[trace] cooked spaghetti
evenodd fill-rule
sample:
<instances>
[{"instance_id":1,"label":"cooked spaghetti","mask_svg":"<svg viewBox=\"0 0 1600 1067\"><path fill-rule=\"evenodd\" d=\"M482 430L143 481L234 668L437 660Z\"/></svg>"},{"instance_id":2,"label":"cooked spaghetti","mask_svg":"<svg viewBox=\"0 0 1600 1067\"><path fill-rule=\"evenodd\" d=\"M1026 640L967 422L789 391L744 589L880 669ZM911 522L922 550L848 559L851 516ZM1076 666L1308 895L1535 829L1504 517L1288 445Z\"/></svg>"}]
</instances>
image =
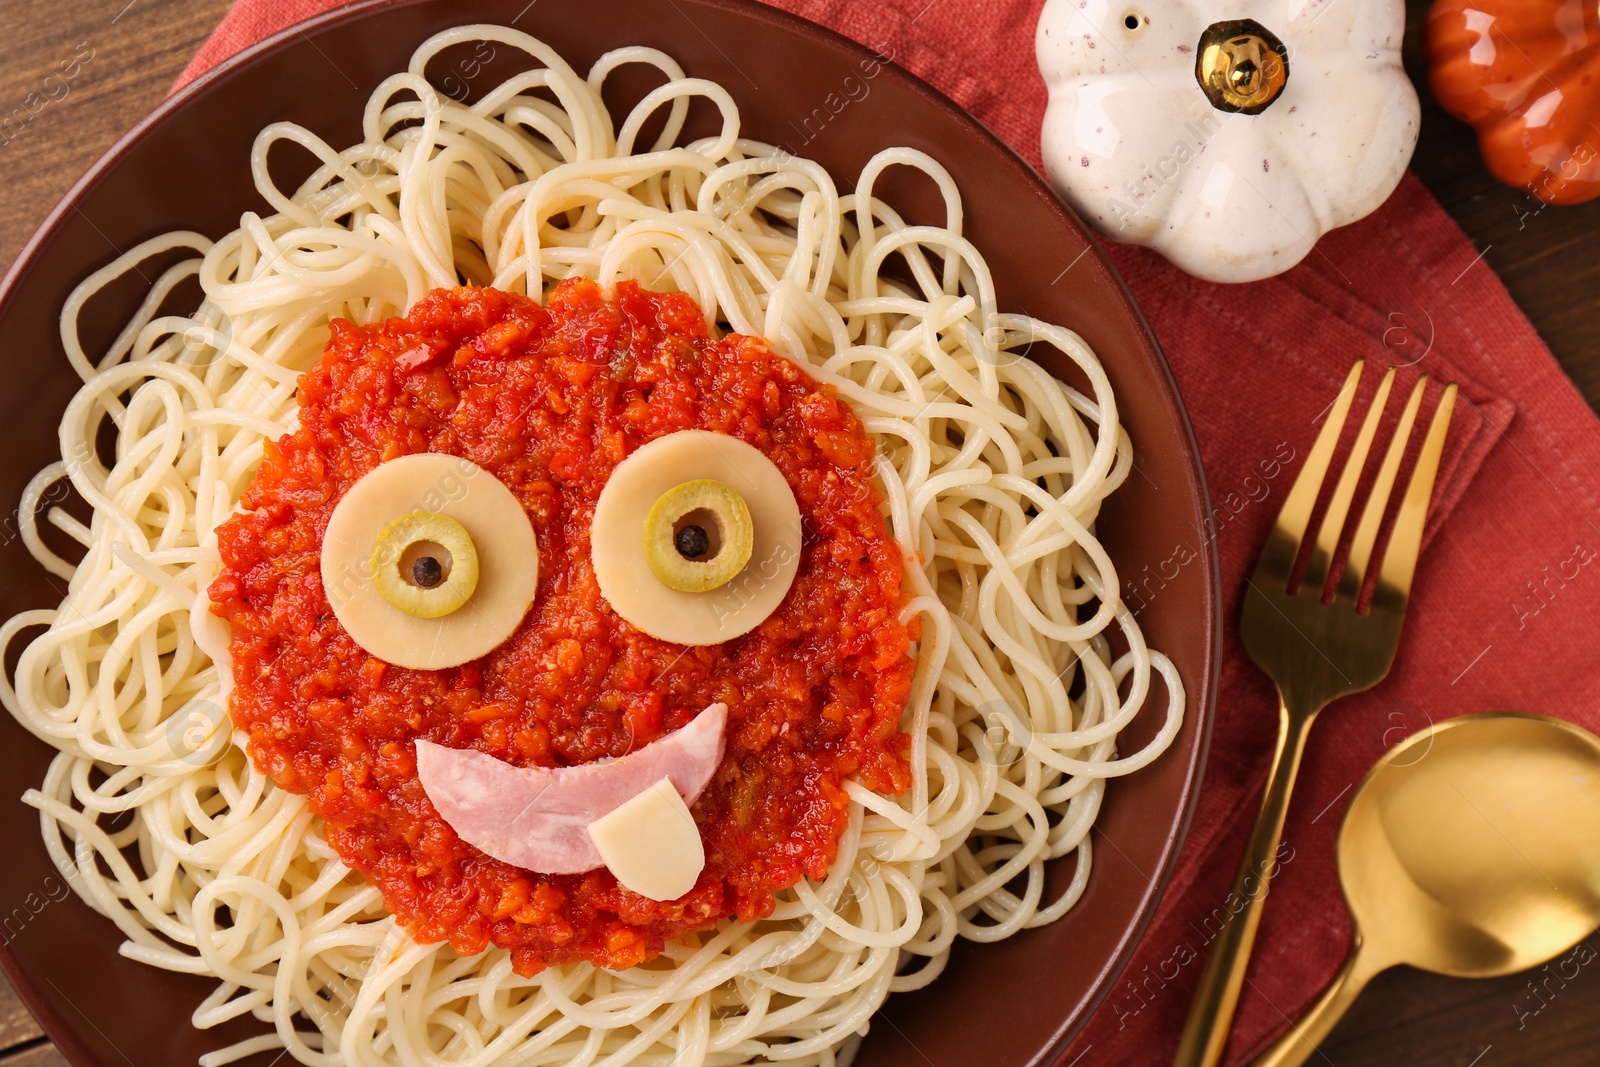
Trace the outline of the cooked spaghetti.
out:
<instances>
[{"instance_id":1,"label":"cooked spaghetti","mask_svg":"<svg viewBox=\"0 0 1600 1067\"><path fill-rule=\"evenodd\" d=\"M30 483L20 507L28 548L70 587L58 609L23 613L0 628L0 644L32 634L0 695L19 722L60 751L28 803L39 809L47 849L81 898L120 927L129 958L219 981L193 1019L202 1028L248 1013L272 1030L204 1057L209 1065L280 1047L304 1064L845 1064L885 996L936 979L957 936L993 941L1061 917L1079 898L1091 869L1090 831L1108 779L1148 764L1182 724L1183 688L1169 660L1147 648L1093 527L1101 503L1131 471L1131 449L1103 368L1071 330L1001 311L984 259L963 235L960 198L946 171L922 153L892 148L871 159L848 196L818 164L742 137L733 98L652 49L620 48L582 77L539 41L506 28L472 25L434 36L368 102L362 142L339 152L299 126L275 123L260 134L251 162L272 216L249 214L221 241L179 232L144 243L85 280L63 309L62 344L85 384L62 417L62 458ZM903 550L907 621L921 627L904 729L912 778L901 796L846 781L848 821L827 877L782 891L770 916L667 942L659 958L618 972L567 962L523 978L499 947L468 956L416 939L383 908L379 891L341 862L306 803L253 766L225 713L232 687L228 632L206 593L220 569L216 529L234 513L270 442L297 427L297 380L329 344L333 319L370 325L407 311L432 289L468 283L541 297L569 276L692 295L714 329L762 337L845 398L874 442L887 526ZM86 353L77 328L102 286L177 248L195 253L165 273L105 353ZM444 48L481 41L528 54L532 65L466 105L440 94L423 72ZM924 171L944 192L944 226L909 225L872 190L893 165ZM50 552L34 524L47 491L65 477L94 511L87 526L54 507L46 518L84 548L75 564ZM631 63L654 67L665 79L616 127L600 98L605 79ZM272 185L266 155L280 141L312 153L317 169L291 193ZM1156 674L1164 688L1160 727L1140 752L1118 754L1117 737L1150 700ZM1019 353L1037 342L1061 350L1080 368L1088 393L1064 385ZM689 102L700 97L722 114L718 135L679 145ZM190 316L163 313L173 288L196 276L206 297ZM1044 900L1046 862L1077 853L1068 888ZM93 447L107 419L117 440L109 467ZM649 145L637 142L653 116L666 124Z\"/></svg>"}]
</instances>

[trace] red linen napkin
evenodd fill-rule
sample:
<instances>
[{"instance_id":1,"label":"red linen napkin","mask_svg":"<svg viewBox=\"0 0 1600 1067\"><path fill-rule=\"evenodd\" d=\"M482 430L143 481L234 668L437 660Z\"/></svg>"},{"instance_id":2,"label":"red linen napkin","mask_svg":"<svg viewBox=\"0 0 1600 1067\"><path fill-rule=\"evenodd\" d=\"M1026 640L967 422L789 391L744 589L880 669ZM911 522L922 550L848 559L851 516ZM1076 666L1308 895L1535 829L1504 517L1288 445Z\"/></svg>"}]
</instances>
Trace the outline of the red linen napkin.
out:
<instances>
[{"instance_id":1,"label":"red linen napkin","mask_svg":"<svg viewBox=\"0 0 1600 1067\"><path fill-rule=\"evenodd\" d=\"M1349 929L1333 863L1336 831L1352 787L1385 749L1430 722L1482 709L1519 708L1563 716L1600 730L1600 675L1591 668L1600 633L1600 426L1473 246L1414 176L1374 216L1325 237L1303 263L1279 278L1237 287L1192 280L1152 253L1126 246L1108 246L1165 349L1194 425L1213 499L1213 531L1221 557L1226 647L1213 744L1200 803L1174 879L1136 957L1063 1063L1170 1063L1207 946L1261 793L1276 729L1275 690L1237 643L1237 617L1245 580L1293 475L1350 364L1359 355L1459 382L1462 389L1405 635L1392 674L1377 690L1343 701L1321 720L1310 741L1234 1033L1229 1063L1242 1063L1288 1026L1329 979L1345 952ZM777 0L779 5L877 47L960 102L1037 166L1045 90L1033 59L1033 33L1042 0ZM334 6L338 0L241 0L187 70L180 85L261 37Z\"/></svg>"}]
</instances>

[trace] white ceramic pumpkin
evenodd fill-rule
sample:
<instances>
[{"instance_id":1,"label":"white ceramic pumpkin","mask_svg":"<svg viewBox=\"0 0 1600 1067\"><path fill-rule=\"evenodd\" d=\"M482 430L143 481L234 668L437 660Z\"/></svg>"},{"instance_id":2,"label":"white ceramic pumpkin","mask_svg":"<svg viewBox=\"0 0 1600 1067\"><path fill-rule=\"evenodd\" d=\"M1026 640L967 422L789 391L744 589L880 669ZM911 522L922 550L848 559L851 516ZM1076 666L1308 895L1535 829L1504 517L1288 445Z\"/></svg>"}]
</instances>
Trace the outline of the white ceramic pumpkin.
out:
<instances>
[{"instance_id":1,"label":"white ceramic pumpkin","mask_svg":"<svg viewBox=\"0 0 1600 1067\"><path fill-rule=\"evenodd\" d=\"M1405 11L1401 0L1047 0L1037 28L1037 54L1050 97L1042 132L1043 159L1052 181L1085 220L1114 239L1152 246L1189 273L1219 281L1249 281L1281 273L1305 257L1321 234L1366 216L1386 199L1400 179L1415 147L1419 124L1419 100L1400 63Z\"/></svg>"}]
</instances>

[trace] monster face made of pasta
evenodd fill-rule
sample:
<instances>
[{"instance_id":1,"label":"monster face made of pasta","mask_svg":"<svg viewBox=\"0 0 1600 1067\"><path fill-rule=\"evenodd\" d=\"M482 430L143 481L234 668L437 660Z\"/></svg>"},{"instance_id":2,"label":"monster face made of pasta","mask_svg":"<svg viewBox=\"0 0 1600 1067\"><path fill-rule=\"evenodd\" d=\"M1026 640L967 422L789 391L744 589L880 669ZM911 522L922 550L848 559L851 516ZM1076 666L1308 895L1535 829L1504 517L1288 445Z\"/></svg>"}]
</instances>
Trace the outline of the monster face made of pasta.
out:
<instances>
[{"instance_id":1,"label":"monster face made of pasta","mask_svg":"<svg viewBox=\"0 0 1600 1067\"><path fill-rule=\"evenodd\" d=\"M218 529L224 569L210 588L215 611L232 625L233 715L257 764L282 788L305 795L341 858L381 889L386 906L423 941L446 940L464 955L501 945L523 975L570 960L619 969L653 958L669 939L772 913L775 891L826 875L848 821L846 779L895 795L910 783L901 719L912 683L914 624L904 617L902 548L887 534L872 476L875 449L843 400L757 337L712 334L691 298L568 280L544 303L486 288L436 290L403 316L365 327L335 321L326 354L300 380L300 427L271 446L237 516Z\"/></svg>"}]
</instances>

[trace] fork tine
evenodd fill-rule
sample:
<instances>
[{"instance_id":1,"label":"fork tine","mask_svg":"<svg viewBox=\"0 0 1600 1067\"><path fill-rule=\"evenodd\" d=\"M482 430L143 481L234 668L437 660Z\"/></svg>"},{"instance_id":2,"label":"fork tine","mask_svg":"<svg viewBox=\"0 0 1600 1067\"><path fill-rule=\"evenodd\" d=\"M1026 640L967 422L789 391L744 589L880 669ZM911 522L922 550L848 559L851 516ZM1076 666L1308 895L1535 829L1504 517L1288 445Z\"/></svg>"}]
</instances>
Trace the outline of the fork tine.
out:
<instances>
[{"instance_id":1,"label":"fork tine","mask_svg":"<svg viewBox=\"0 0 1600 1067\"><path fill-rule=\"evenodd\" d=\"M1308 529L1311 515L1351 406L1364 365L1364 360L1358 360L1352 367L1305 462L1287 496L1257 564L1255 573L1263 583L1270 582L1286 587L1301 543Z\"/></svg>"},{"instance_id":2,"label":"fork tine","mask_svg":"<svg viewBox=\"0 0 1600 1067\"><path fill-rule=\"evenodd\" d=\"M1374 594L1374 604L1403 609L1413 579L1429 504L1457 394L1457 386L1453 383L1447 386L1432 417L1427 435L1413 472L1382 562L1378 585Z\"/></svg>"},{"instance_id":3,"label":"fork tine","mask_svg":"<svg viewBox=\"0 0 1600 1067\"><path fill-rule=\"evenodd\" d=\"M1337 597L1354 601L1364 583L1375 543L1397 474L1405 453L1428 379L1424 374L1415 384L1390 441L1383 461L1372 486L1347 558L1340 575Z\"/></svg>"},{"instance_id":4,"label":"fork tine","mask_svg":"<svg viewBox=\"0 0 1600 1067\"><path fill-rule=\"evenodd\" d=\"M1385 374L1367 412L1322 521L1315 546L1310 555L1302 586L1320 593L1326 583L1330 564L1344 528L1359 479L1366 465L1370 448L1388 401L1396 372L1391 366Z\"/></svg>"}]
</instances>

